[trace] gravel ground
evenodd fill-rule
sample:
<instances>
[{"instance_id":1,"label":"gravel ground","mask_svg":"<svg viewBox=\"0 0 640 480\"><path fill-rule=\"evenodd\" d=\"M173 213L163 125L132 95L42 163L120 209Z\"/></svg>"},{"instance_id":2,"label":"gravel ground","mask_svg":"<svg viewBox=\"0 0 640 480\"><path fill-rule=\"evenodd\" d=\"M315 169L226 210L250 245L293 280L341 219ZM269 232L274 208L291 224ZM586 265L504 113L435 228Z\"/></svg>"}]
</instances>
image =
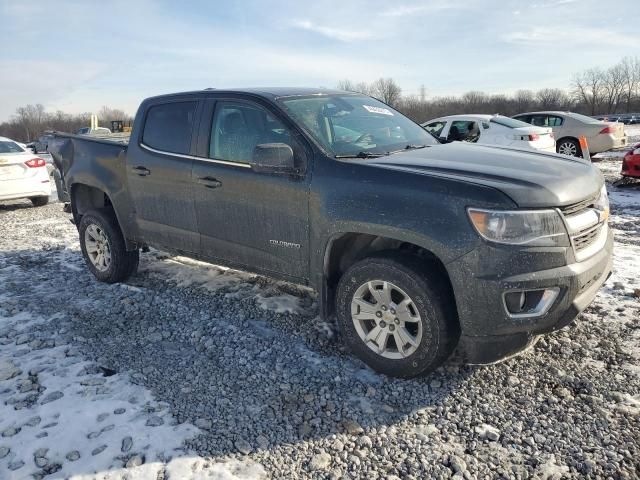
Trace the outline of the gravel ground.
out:
<instances>
[{"instance_id":1,"label":"gravel ground","mask_svg":"<svg viewBox=\"0 0 640 480\"><path fill-rule=\"evenodd\" d=\"M415 380L396 380L377 375L344 351L332 325L319 321L314 296L305 289L152 251L142 255L140 272L125 285L98 284L83 265L75 228L57 202L38 209L21 202L0 204L0 401L0 478L75 476L86 479L126 470L130 478L408 478L640 478L640 290L640 188L611 189L616 237L616 272L576 323L543 339L528 353L495 366L473 367L450 362L429 377ZM63 420L71 407L75 409L62 448L42 435L47 415ZM612 180L616 168L603 161L601 167ZM100 418L100 401L108 401L109 410ZM121 407L128 411L126 420L117 420ZM74 451L87 461L76 464ZM67 378L66 390L54 390ZM72 426L85 421L86 430Z\"/></svg>"}]
</instances>

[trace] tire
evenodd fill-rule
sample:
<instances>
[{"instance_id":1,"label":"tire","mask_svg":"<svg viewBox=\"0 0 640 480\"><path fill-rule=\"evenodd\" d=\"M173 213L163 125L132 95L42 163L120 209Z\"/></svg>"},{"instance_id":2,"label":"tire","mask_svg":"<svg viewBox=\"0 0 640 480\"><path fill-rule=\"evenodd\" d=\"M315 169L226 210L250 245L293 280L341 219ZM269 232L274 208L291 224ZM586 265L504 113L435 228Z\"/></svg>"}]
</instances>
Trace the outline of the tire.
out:
<instances>
[{"instance_id":1,"label":"tire","mask_svg":"<svg viewBox=\"0 0 640 480\"><path fill-rule=\"evenodd\" d=\"M566 137L565 139L562 139L557 143L556 148L557 153L578 157L582 157L582 151L578 141Z\"/></svg>"},{"instance_id":2,"label":"tire","mask_svg":"<svg viewBox=\"0 0 640 480\"><path fill-rule=\"evenodd\" d=\"M37 196L39 197L34 197L30 198L31 201L34 207L39 207L47 205L49 201L49 197L47 196Z\"/></svg>"},{"instance_id":3,"label":"tire","mask_svg":"<svg viewBox=\"0 0 640 480\"><path fill-rule=\"evenodd\" d=\"M79 226L79 234L82 253L89 269L100 282L113 283L124 281L136 272L139 261L139 250L126 251L124 238L114 213L109 209L101 209L99 210L90 210L82 216Z\"/></svg>"},{"instance_id":4,"label":"tire","mask_svg":"<svg viewBox=\"0 0 640 480\"><path fill-rule=\"evenodd\" d=\"M336 308L338 323L345 343L359 358L376 371L394 377L410 378L430 373L444 362L451 354L458 342L459 330L455 306L449 292L434 277L430 278L415 265L421 263L420 259L391 253L384 255L367 258L351 266L344 274L337 285ZM391 301L383 313L384 303L377 301L371 292L371 286L379 288L378 295L384 295L384 281L389 287ZM411 307L405 309L406 313L400 313L401 307L399 302L403 295L409 299ZM401 352L396 338L407 339L407 333L416 345L406 342ZM377 340L365 342L367 332ZM369 313L372 302L376 317ZM386 352L380 353L381 345L386 348ZM361 307L363 299L366 303L366 308ZM377 328L383 331L376 336ZM412 318L405 323L404 318ZM385 340L378 339L386 336Z\"/></svg>"}]
</instances>

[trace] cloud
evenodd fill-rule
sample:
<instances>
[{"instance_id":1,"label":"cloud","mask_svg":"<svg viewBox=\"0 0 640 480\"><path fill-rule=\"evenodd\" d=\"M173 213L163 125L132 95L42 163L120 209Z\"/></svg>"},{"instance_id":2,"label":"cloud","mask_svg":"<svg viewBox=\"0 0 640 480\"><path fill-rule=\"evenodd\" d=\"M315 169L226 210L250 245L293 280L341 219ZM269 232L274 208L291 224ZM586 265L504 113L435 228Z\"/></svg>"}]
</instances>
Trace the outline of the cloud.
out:
<instances>
[{"instance_id":1,"label":"cloud","mask_svg":"<svg viewBox=\"0 0 640 480\"><path fill-rule=\"evenodd\" d=\"M12 60L8 61L0 61L0 71L5 72L0 78L0 90L3 99L0 103L0 119L5 119L15 113L15 108L20 105L41 103L50 108L53 102L65 96L72 95L74 91L84 84L93 80L108 69L107 65L96 62L79 61L73 62L30 60Z\"/></svg>"},{"instance_id":2,"label":"cloud","mask_svg":"<svg viewBox=\"0 0 640 480\"><path fill-rule=\"evenodd\" d=\"M354 30L351 28L337 28L319 25L316 24L308 20L297 20L292 23L293 27L317 33L326 37L343 42L350 42L358 40L365 40L371 38L373 36L371 31Z\"/></svg>"},{"instance_id":3,"label":"cloud","mask_svg":"<svg viewBox=\"0 0 640 480\"><path fill-rule=\"evenodd\" d=\"M440 1L432 2L425 4L425 3L406 5L397 5L381 12L379 16L386 17L402 17L411 16L428 13L435 13L444 10L453 10L462 8L461 5L451 1L444 0ZM469 8L474 0L467 0L468 3L465 3L464 8Z\"/></svg>"},{"instance_id":4,"label":"cloud","mask_svg":"<svg viewBox=\"0 0 640 480\"><path fill-rule=\"evenodd\" d=\"M517 30L503 34L501 38L508 43L518 44L526 46L551 46L556 47L560 46L565 49L577 47L594 47L601 48L605 46L621 47L629 45L629 42L633 40L612 30L596 28L583 28L578 26L564 25L563 26L551 27L547 26L541 27L537 26L522 30Z\"/></svg>"}]
</instances>

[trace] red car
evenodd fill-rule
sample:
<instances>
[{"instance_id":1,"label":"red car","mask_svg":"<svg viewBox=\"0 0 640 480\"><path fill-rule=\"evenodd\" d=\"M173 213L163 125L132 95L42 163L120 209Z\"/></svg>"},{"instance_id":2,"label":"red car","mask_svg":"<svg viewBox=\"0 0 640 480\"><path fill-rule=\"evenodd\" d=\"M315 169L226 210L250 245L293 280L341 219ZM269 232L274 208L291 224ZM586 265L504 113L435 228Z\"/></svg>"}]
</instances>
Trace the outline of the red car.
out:
<instances>
[{"instance_id":1,"label":"red car","mask_svg":"<svg viewBox=\"0 0 640 480\"><path fill-rule=\"evenodd\" d=\"M631 177L640 178L640 143L635 145L634 145L632 149L626 153L623 159L622 166L622 171L621 173L623 177Z\"/></svg>"}]
</instances>

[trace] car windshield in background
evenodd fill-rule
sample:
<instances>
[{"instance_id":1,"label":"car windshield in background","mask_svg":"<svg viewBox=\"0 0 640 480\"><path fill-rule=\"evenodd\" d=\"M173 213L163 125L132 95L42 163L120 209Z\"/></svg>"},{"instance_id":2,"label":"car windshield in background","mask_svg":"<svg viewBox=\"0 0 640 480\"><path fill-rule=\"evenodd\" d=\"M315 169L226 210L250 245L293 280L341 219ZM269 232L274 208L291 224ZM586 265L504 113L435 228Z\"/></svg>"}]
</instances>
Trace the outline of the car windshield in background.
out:
<instances>
[{"instance_id":1,"label":"car windshield in background","mask_svg":"<svg viewBox=\"0 0 640 480\"><path fill-rule=\"evenodd\" d=\"M384 154L408 148L418 148L439 143L421 127L388 106L370 97L346 94L342 95L294 97L285 98L280 101L293 118L297 120L308 133L327 150L337 156L357 156L361 157Z\"/></svg>"},{"instance_id":2,"label":"car windshield in background","mask_svg":"<svg viewBox=\"0 0 640 480\"><path fill-rule=\"evenodd\" d=\"M580 114L570 112L566 114L566 115L574 119L584 123L593 124L600 124L603 122L602 121L591 117Z\"/></svg>"},{"instance_id":3,"label":"car windshield in background","mask_svg":"<svg viewBox=\"0 0 640 480\"><path fill-rule=\"evenodd\" d=\"M531 124L518 120L503 116L495 116L490 119L490 122L510 128L514 128L531 127Z\"/></svg>"},{"instance_id":4,"label":"car windshield in background","mask_svg":"<svg viewBox=\"0 0 640 480\"><path fill-rule=\"evenodd\" d=\"M21 153L25 152L24 151L17 143L8 141L0 141L0 154Z\"/></svg>"}]
</instances>

